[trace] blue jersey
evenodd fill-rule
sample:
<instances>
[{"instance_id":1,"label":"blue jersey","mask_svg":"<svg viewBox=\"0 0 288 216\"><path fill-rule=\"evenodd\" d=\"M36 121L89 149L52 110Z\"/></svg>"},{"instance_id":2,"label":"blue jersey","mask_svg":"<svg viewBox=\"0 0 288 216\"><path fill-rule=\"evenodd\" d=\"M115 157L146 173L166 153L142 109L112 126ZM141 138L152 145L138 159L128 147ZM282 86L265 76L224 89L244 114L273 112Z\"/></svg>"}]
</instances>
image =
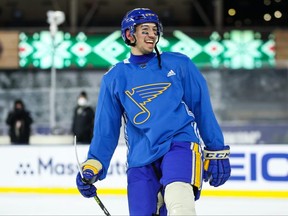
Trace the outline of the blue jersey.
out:
<instances>
[{"instance_id":1,"label":"blue jersey","mask_svg":"<svg viewBox=\"0 0 288 216\"><path fill-rule=\"evenodd\" d=\"M117 64L104 75L102 79L96 112L95 116L94 133L88 153L88 159L97 159L103 164L103 172L100 176L101 179L105 178L113 154L117 146L119 137L122 116L125 124L124 127L125 137L128 149L127 161L128 167L137 167L149 164L156 160L169 151L172 141L201 143L202 139L207 147L214 150L222 149L224 145L223 135L214 115L211 104L207 86L205 79L196 67L187 56L179 53L163 52L161 55L162 68L159 67L158 60L156 56L146 63L141 65L132 63L126 60Z\"/></svg>"}]
</instances>

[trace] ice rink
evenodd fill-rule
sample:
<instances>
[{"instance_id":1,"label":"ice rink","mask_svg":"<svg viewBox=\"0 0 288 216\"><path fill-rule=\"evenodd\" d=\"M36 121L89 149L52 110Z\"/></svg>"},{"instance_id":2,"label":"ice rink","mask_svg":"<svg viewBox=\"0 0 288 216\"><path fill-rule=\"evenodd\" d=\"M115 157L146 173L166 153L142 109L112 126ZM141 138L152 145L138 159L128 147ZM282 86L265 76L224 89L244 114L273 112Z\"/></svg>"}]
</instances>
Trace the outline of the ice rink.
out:
<instances>
[{"instance_id":1,"label":"ice rink","mask_svg":"<svg viewBox=\"0 0 288 216\"><path fill-rule=\"evenodd\" d=\"M84 198L80 195L54 195L32 194L0 194L0 215L105 215L94 199L88 199ZM198 216L205 215L261 215L273 216L280 215L288 215L288 207L287 209L288 199L248 198L235 198L211 197L203 196L200 200L196 202L196 208ZM128 206L126 196L122 195L117 196L103 195L98 195L112 216L113 215L128 215Z\"/></svg>"}]
</instances>

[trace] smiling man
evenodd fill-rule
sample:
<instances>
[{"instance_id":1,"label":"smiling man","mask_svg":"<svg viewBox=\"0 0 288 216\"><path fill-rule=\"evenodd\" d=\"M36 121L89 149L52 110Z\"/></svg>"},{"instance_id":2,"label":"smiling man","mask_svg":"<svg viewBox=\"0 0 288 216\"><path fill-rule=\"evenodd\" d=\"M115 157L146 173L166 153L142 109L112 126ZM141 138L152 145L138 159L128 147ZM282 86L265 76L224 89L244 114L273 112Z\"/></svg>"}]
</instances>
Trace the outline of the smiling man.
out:
<instances>
[{"instance_id":1,"label":"smiling man","mask_svg":"<svg viewBox=\"0 0 288 216\"><path fill-rule=\"evenodd\" d=\"M79 172L76 178L77 187L84 197L95 197L96 189L93 183L106 177L110 162L118 142L122 116L125 124L124 128L126 143L128 149L127 160L128 201L130 215L196 215L195 200L199 199L203 180L209 181L210 185L217 187L225 183L230 175L229 146L225 146L222 132L213 112L205 79L188 57L180 53L166 52L160 53L156 46L163 31L157 14L147 8L137 8L128 12L122 21L121 29L123 41L131 47L130 58L118 63L103 76L96 112L93 136L86 161L82 164L83 180Z\"/></svg>"}]
</instances>

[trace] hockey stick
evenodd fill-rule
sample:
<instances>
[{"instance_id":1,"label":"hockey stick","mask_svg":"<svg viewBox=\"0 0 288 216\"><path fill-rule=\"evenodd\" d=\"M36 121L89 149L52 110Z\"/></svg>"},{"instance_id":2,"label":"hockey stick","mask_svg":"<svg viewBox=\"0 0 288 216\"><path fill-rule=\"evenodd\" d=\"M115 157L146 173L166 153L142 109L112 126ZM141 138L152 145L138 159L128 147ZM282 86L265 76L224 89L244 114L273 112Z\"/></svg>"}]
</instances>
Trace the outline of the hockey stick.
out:
<instances>
[{"instance_id":1,"label":"hockey stick","mask_svg":"<svg viewBox=\"0 0 288 216\"><path fill-rule=\"evenodd\" d=\"M84 181L83 173L82 168L81 170L80 163L78 158L77 149L77 139L75 135L74 137L74 142L75 152L77 163L77 167L81 176L81 177ZM95 200L100 207L102 209L106 216L111 216L110 214L100 199L97 195L97 193L94 197Z\"/></svg>"}]
</instances>

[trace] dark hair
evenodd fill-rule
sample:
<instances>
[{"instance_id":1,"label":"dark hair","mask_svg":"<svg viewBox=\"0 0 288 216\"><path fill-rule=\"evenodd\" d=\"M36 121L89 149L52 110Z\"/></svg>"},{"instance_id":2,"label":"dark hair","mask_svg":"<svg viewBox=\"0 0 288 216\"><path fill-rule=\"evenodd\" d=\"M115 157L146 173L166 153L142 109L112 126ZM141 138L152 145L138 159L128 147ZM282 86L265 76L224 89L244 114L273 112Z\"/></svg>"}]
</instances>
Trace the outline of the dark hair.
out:
<instances>
[{"instance_id":1,"label":"dark hair","mask_svg":"<svg viewBox=\"0 0 288 216\"><path fill-rule=\"evenodd\" d=\"M84 91L82 91L79 96L81 96L87 98L87 93Z\"/></svg>"},{"instance_id":2,"label":"dark hair","mask_svg":"<svg viewBox=\"0 0 288 216\"><path fill-rule=\"evenodd\" d=\"M15 109L17 104L21 104L24 110L25 107L24 102L20 99L18 99L14 101L14 107Z\"/></svg>"}]
</instances>

